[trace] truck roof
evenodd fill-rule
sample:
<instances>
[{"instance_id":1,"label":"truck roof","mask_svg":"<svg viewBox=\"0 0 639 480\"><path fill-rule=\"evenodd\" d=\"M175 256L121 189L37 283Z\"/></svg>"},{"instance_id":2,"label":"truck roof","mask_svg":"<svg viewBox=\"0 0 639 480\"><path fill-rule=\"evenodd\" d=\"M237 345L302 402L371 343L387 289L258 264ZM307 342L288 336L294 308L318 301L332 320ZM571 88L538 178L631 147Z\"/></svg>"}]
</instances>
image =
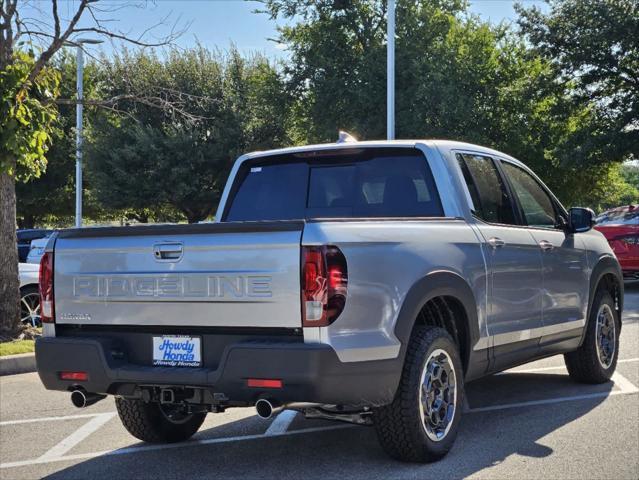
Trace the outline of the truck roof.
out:
<instances>
[{"instance_id":1,"label":"truck roof","mask_svg":"<svg viewBox=\"0 0 639 480\"><path fill-rule=\"evenodd\" d=\"M520 164L521 162L507 154L487 147L466 142L441 139L403 139L401 140L378 140L316 144L288 147L284 148L250 152L238 158L237 162L240 163L246 160L265 156L280 155L310 151L338 149L342 150L350 148L375 148L392 146L409 148L421 145L442 150L451 150L455 149L464 150L469 150L498 156L509 159Z\"/></svg>"}]
</instances>

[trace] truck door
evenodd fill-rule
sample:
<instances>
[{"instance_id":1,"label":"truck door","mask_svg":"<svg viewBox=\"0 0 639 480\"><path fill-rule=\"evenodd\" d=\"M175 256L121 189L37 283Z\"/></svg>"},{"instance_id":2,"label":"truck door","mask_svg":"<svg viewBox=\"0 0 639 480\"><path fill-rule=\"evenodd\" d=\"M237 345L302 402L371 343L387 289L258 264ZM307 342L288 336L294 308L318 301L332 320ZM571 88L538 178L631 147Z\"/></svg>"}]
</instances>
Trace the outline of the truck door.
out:
<instances>
[{"instance_id":1,"label":"truck door","mask_svg":"<svg viewBox=\"0 0 639 480\"><path fill-rule=\"evenodd\" d=\"M542 260L543 276L542 316L544 327L544 335L542 342L555 342L560 339L573 337L580 338L585 323L589 291L589 283L586 254L578 235L566 233L561 226L562 221L560 208L541 184L531 175L521 167L506 161L501 161L502 168L522 211L524 223L540 249Z\"/></svg>"},{"instance_id":2,"label":"truck door","mask_svg":"<svg viewBox=\"0 0 639 480\"><path fill-rule=\"evenodd\" d=\"M519 358L529 358L537 353L539 340L542 330L542 264L540 248L528 230L517 225L518 219L510 191L501 177L494 160L487 156L468 153L458 153L457 157L470 195L471 208L475 217L479 220L475 225L484 239L484 250L489 271L487 314L488 333L494 346L494 368L501 368L517 362Z\"/></svg>"}]
</instances>

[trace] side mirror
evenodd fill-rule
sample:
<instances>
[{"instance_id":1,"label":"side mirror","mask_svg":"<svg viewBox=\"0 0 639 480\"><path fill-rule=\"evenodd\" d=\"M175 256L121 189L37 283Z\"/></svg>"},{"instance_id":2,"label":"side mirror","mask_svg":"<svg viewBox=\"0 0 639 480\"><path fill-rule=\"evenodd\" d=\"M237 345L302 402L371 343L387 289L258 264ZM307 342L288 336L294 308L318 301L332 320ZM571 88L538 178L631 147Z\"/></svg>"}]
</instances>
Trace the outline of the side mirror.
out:
<instances>
[{"instance_id":1,"label":"side mirror","mask_svg":"<svg viewBox=\"0 0 639 480\"><path fill-rule=\"evenodd\" d=\"M589 231L596 224L594 211L588 208L574 207L569 209L569 231L572 233L580 233Z\"/></svg>"}]
</instances>

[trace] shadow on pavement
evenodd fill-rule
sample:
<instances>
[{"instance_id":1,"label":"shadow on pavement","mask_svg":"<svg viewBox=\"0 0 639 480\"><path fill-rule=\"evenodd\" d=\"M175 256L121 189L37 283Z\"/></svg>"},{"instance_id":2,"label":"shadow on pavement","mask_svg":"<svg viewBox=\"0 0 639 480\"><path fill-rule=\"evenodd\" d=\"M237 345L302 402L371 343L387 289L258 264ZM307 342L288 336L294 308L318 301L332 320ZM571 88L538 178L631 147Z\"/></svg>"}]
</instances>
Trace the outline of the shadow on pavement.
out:
<instances>
[{"instance_id":1,"label":"shadow on pavement","mask_svg":"<svg viewBox=\"0 0 639 480\"><path fill-rule=\"evenodd\" d=\"M440 462L426 465L399 463L388 458L379 446L373 429L366 427L348 427L343 429L240 441L100 457L88 460L50 475L48 479L92 478L180 478L195 479L199 478L242 479L263 478L293 479L334 478L364 479L379 478L463 478L500 463L513 454L540 459L554 454L552 449L538 442L541 438L583 416L605 400L604 392L611 392L612 384L589 386L575 384L565 375L541 374L509 374L489 377L468 386L471 407L476 408L493 405L601 392L602 397L532 407L507 409L465 414L456 444L449 455ZM216 428L203 431L200 438L209 437ZM318 422L307 421L308 428L318 426ZM249 422L250 418L236 422Z\"/></svg>"}]
</instances>

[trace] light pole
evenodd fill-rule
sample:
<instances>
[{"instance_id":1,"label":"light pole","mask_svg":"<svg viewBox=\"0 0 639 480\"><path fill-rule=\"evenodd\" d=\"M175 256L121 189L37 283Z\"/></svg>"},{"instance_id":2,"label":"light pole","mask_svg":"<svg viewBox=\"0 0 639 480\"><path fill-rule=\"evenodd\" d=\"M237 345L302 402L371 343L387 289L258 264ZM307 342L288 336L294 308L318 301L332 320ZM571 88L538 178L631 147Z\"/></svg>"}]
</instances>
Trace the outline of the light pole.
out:
<instances>
[{"instance_id":1,"label":"light pole","mask_svg":"<svg viewBox=\"0 0 639 480\"><path fill-rule=\"evenodd\" d=\"M69 45L75 46L77 50L76 57L77 70L76 87L77 92L76 115L76 194L75 217L75 224L76 228L82 227L82 171L83 113L83 71L84 67L83 48L82 46L86 44L99 44L104 42L102 40L86 39L77 39L66 43Z\"/></svg>"},{"instance_id":2,"label":"light pole","mask_svg":"<svg viewBox=\"0 0 639 480\"><path fill-rule=\"evenodd\" d=\"M387 139L392 141L395 137L395 0L388 0L387 17Z\"/></svg>"}]
</instances>

